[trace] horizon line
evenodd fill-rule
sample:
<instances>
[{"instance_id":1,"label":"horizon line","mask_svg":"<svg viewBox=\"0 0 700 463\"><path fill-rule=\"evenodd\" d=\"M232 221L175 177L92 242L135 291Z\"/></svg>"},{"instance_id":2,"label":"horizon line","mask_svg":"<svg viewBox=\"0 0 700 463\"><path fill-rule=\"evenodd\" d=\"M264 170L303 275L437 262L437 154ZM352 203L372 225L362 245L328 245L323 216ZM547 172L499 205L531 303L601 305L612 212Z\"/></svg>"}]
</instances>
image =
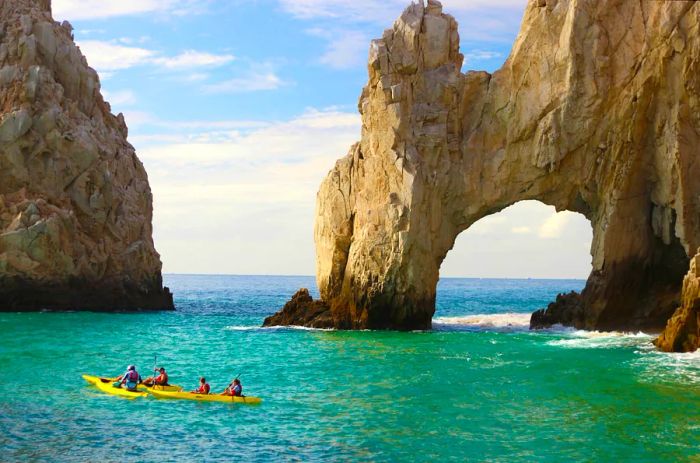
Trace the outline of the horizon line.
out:
<instances>
[{"instance_id":1,"label":"horizon line","mask_svg":"<svg viewBox=\"0 0 700 463\"><path fill-rule=\"evenodd\" d=\"M210 276L233 277L274 277L295 278L299 277L308 278L315 278L315 275L291 274L252 274L206 273L189 273L167 272L162 272L162 275L181 276ZM441 277L438 280L451 279L491 280L574 280L587 281L587 277L517 277L469 276L447 276Z\"/></svg>"}]
</instances>

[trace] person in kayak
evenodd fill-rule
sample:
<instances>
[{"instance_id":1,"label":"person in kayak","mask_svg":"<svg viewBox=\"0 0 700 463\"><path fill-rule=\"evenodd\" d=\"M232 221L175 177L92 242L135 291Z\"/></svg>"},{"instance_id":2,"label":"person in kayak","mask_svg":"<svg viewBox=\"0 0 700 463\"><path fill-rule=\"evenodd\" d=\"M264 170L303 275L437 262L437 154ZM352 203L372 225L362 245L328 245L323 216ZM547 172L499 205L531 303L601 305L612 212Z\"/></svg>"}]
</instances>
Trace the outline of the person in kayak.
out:
<instances>
[{"instance_id":1,"label":"person in kayak","mask_svg":"<svg viewBox=\"0 0 700 463\"><path fill-rule=\"evenodd\" d=\"M237 377L224 391L222 395L243 397L242 393L243 389L240 381Z\"/></svg>"},{"instance_id":2,"label":"person in kayak","mask_svg":"<svg viewBox=\"0 0 700 463\"><path fill-rule=\"evenodd\" d=\"M169 386L168 382L169 378L164 367L154 369L154 372L158 372L160 374L154 378L150 377L143 381L143 384L149 387L154 385L165 386Z\"/></svg>"},{"instance_id":3,"label":"person in kayak","mask_svg":"<svg viewBox=\"0 0 700 463\"><path fill-rule=\"evenodd\" d=\"M206 382L206 378L201 376L200 380L200 384L199 388L193 391L192 392L192 393L199 394L209 394L210 390L210 385Z\"/></svg>"},{"instance_id":4,"label":"person in kayak","mask_svg":"<svg viewBox=\"0 0 700 463\"><path fill-rule=\"evenodd\" d=\"M136 391L137 386L143 381L140 375L137 371L135 365L129 365L127 369L126 373L118 378L119 385L118 387L126 386L127 390L132 391Z\"/></svg>"}]
</instances>

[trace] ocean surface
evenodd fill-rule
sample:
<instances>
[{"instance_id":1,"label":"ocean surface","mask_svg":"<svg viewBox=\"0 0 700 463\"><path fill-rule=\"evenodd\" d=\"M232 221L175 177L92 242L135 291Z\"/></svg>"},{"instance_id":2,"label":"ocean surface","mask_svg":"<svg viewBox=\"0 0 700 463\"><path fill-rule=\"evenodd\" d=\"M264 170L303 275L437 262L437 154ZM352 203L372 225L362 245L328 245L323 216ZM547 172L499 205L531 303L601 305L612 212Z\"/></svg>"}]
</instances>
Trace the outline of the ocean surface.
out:
<instances>
[{"instance_id":1,"label":"ocean surface","mask_svg":"<svg viewBox=\"0 0 700 463\"><path fill-rule=\"evenodd\" d=\"M654 351L650 335L641 333L591 333L562 329L528 332L529 313L544 306L560 292L582 289L583 280L523 280L445 279L439 283L437 311L432 332L341 332L298 329L259 329L264 317L278 310L298 287L316 288L312 277L262 277L165 275L166 283L174 292L178 311L171 313L108 314L88 313L0 314L0 461L226 461L375 462L424 461L552 462L580 461L633 462L700 462L700 356L696 354L665 354ZM144 376L153 368L155 354L170 374L171 382L193 389L203 374L217 392L239 373L247 394L264 398L261 406L140 399L131 401L100 393L81 379L83 373L116 376L133 362Z\"/></svg>"}]
</instances>

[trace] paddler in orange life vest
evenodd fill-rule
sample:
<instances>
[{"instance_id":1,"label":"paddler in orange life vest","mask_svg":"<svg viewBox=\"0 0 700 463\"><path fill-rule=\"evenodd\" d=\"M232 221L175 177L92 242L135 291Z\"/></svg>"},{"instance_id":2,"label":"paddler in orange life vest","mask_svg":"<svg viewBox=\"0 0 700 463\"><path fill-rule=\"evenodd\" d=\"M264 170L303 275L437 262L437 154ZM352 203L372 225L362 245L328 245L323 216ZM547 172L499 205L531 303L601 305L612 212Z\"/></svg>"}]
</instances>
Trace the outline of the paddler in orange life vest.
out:
<instances>
[{"instance_id":1,"label":"paddler in orange life vest","mask_svg":"<svg viewBox=\"0 0 700 463\"><path fill-rule=\"evenodd\" d=\"M192 392L192 393L199 394L209 394L210 390L210 385L206 382L206 378L201 376L200 380L200 384L199 388L193 391Z\"/></svg>"},{"instance_id":2,"label":"paddler in orange life vest","mask_svg":"<svg viewBox=\"0 0 700 463\"><path fill-rule=\"evenodd\" d=\"M160 374L154 378L148 378L144 380L143 384L150 387L154 385L165 386L169 386L168 382L169 378L164 367L154 369L154 372L158 372Z\"/></svg>"}]
</instances>

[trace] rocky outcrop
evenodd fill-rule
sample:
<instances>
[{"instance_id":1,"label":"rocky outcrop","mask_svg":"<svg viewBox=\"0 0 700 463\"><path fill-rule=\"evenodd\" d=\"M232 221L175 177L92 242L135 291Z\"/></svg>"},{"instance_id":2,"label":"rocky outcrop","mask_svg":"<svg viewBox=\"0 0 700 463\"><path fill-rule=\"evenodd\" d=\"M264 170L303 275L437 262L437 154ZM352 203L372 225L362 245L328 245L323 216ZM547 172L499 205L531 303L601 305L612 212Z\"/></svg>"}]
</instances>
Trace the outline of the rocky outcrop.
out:
<instances>
[{"instance_id":1,"label":"rocky outcrop","mask_svg":"<svg viewBox=\"0 0 700 463\"><path fill-rule=\"evenodd\" d=\"M334 328L335 325L330 313L329 307L322 301L314 300L309 293L308 289L302 288L292 297L278 313L268 317L264 321L263 326L287 326L294 325L311 327L316 328Z\"/></svg>"},{"instance_id":2,"label":"rocky outcrop","mask_svg":"<svg viewBox=\"0 0 700 463\"><path fill-rule=\"evenodd\" d=\"M104 310L173 308L172 295L162 285L160 259L152 240L152 197L146 173L133 148L127 141L127 128L122 115L114 116L100 94L100 80L73 42L72 27L66 22L60 24L52 20L49 0L12 0L0 2L0 311L51 309L81 309Z\"/></svg>"},{"instance_id":3,"label":"rocky outcrop","mask_svg":"<svg viewBox=\"0 0 700 463\"><path fill-rule=\"evenodd\" d=\"M661 329L678 304L682 279L688 267L688 252L700 246L700 163L696 162L700 143L700 2L640 2L628 0L532 0L528 3L519 35L504 66L495 73L463 72L457 25L436 0L409 6L392 28L370 46L369 81L358 101L363 123L361 141L339 160L322 184L318 195L316 224L317 280L322 299L330 306L336 326L409 329L430 327L440 266L458 234L482 218L523 200L539 200L560 210L578 211L591 221L593 269L581 298L583 314L578 326L599 329Z\"/></svg>"},{"instance_id":4,"label":"rocky outcrop","mask_svg":"<svg viewBox=\"0 0 700 463\"><path fill-rule=\"evenodd\" d=\"M694 351L700 347L700 250L691 260L690 269L683 282L681 305L669 320L665 329L654 342L659 349L668 352L679 352Z\"/></svg>"},{"instance_id":5,"label":"rocky outcrop","mask_svg":"<svg viewBox=\"0 0 700 463\"><path fill-rule=\"evenodd\" d=\"M546 309L542 309L537 311L532 314L530 322L530 329L539 329L548 328L554 325L559 324L566 326L580 326L584 324L584 309L581 296L578 292L573 291L567 294L559 294L554 302L550 303Z\"/></svg>"}]
</instances>

